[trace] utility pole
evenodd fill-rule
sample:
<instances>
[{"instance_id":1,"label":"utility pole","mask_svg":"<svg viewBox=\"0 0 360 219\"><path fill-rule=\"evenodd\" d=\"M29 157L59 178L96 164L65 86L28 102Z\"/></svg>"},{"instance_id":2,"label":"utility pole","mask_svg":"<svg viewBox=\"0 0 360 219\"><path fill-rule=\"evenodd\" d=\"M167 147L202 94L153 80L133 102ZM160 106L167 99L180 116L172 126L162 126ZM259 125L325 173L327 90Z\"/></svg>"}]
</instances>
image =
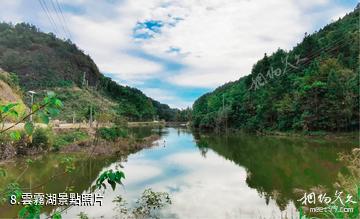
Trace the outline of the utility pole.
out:
<instances>
[{"instance_id":1,"label":"utility pole","mask_svg":"<svg viewBox=\"0 0 360 219\"><path fill-rule=\"evenodd\" d=\"M83 78L82 85L83 87L87 86L86 76L86 72L83 72Z\"/></svg>"},{"instance_id":2,"label":"utility pole","mask_svg":"<svg viewBox=\"0 0 360 219\"><path fill-rule=\"evenodd\" d=\"M29 94L30 92L31 98L30 113L30 122L33 122L32 109L32 107L34 103L34 94L36 94L36 92L34 91L28 91Z\"/></svg>"},{"instance_id":3,"label":"utility pole","mask_svg":"<svg viewBox=\"0 0 360 219\"><path fill-rule=\"evenodd\" d=\"M224 109L225 104L224 99L224 94L222 95L223 99L223 111Z\"/></svg>"},{"instance_id":4,"label":"utility pole","mask_svg":"<svg viewBox=\"0 0 360 219\"><path fill-rule=\"evenodd\" d=\"M92 105L90 105L90 117L89 121L90 129L92 126L92 119L93 121L92 114Z\"/></svg>"}]
</instances>

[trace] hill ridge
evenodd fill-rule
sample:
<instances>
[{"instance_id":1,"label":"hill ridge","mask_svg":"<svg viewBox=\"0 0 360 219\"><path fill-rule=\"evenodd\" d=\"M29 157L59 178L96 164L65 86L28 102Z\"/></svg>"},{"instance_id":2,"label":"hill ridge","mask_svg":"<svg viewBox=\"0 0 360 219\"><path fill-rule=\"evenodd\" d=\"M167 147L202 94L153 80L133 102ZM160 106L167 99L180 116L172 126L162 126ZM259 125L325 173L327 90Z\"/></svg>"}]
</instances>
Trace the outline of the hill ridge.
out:
<instances>
[{"instance_id":1,"label":"hill ridge","mask_svg":"<svg viewBox=\"0 0 360 219\"><path fill-rule=\"evenodd\" d=\"M233 82L229 82L202 96L195 101L193 107L193 125L198 128L223 130L228 128L264 131L278 130L285 131L293 130L312 131L350 131L359 129L359 57L359 7L341 19L329 24L310 35L306 34L302 42L298 44L290 51L279 49L269 56L265 54L263 58L253 65L251 73ZM301 64L283 74L274 71L274 69L284 69L284 59L288 60L288 64L293 64L297 61L296 56L307 59Z\"/></svg>"},{"instance_id":2,"label":"hill ridge","mask_svg":"<svg viewBox=\"0 0 360 219\"><path fill-rule=\"evenodd\" d=\"M174 120L177 110L150 98L138 89L127 86L123 86L118 84L110 78L105 76L101 73L93 60L73 43L69 40L58 39L54 34L41 32L36 26L25 23L19 23L14 25L6 23L0 23L0 67L8 72L12 72L18 76L21 89L25 92L29 90L34 90L38 91L51 89L60 88L68 95L71 96L71 90L75 87L80 88L82 93L90 98L94 98L98 95L109 100L114 104L99 105L95 106L99 112L103 107L113 116L117 116L125 117L130 120L151 120L156 117L166 120ZM86 119L88 105L80 105L69 101L76 101L76 99L68 98L69 102L65 100L65 108L66 114L73 114L73 110L81 115L81 119ZM92 102L82 98L83 104ZM91 88L91 92L86 91ZM66 97L62 93L61 97ZM69 119L67 115L64 119ZM81 98L81 94L77 97Z\"/></svg>"}]
</instances>

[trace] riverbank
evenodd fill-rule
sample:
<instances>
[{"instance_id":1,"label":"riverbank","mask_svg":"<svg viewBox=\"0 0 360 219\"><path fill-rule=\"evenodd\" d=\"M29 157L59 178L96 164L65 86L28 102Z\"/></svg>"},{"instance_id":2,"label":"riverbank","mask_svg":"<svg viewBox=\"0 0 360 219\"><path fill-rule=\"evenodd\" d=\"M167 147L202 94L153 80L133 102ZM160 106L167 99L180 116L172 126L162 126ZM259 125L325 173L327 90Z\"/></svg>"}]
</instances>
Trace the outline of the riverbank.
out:
<instances>
[{"instance_id":1,"label":"riverbank","mask_svg":"<svg viewBox=\"0 0 360 219\"><path fill-rule=\"evenodd\" d=\"M62 153L83 153L88 154L92 156L99 155L127 155L136 151L153 146L155 141L156 141L161 137L154 133L153 135L140 139L132 138L128 138L118 139L115 141L109 141L101 139L91 139L74 143L62 148L60 151Z\"/></svg>"},{"instance_id":2,"label":"riverbank","mask_svg":"<svg viewBox=\"0 0 360 219\"><path fill-rule=\"evenodd\" d=\"M355 140L359 141L360 135L359 131L343 132L338 132L316 131L309 131L305 132L295 131L251 131L235 129L227 129L227 131L221 130L223 131L209 130L202 130L195 128L194 129L195 131L201 133L205 133L210 134L212 133L218 135L226 135L231 134L229 135L244 134L248 134L260 136L268 136L285 137L306 138L310 139L315 138L319 138L327 140Z\"/></svg>"},{"instance_id":3,"label":"riverbank","mask_svg":"<svg viewBox=\"0 0 360 219\"><path fill-rule=\"evenodd\" d=\"M15 142L10 140L7 138L0 139L0 162L18 157L50 153L48 152L63 153L80 153L94 155L127 155L133 152L152 146L154 142L160 138L159 134L152 133L147 136L139 137L128 134L128 129L114 128L102 128L102 130L88 129L62 129L38 128L30 139L26 137L21 138L20 140Z\"/></svg>"},{"instance_id":4,"label":"riverbank","mask_svg":"<svg viewBox=\"0 0 360 219\"><path fill-rule=\"evenodd\" d=\"M51 121L49 124L54 128L52 129L91 129L95 127L99 128L102 127L110 127L114 125L113 123L97 123L95 120L90 127L90 124L86 122L71 123L63 122L56 120L55 121ZM177 126L173 124L179 124L181 123L171 122L170 123L163 121L148 121L146 122L128 122L127 121L126 126L130 128L133 127L158 127L173 126ZM11 130L23 130L24 128L25 123L17 123L19 124L11 123L4 123L4 124L3 128L6 129L11 127L10 131ZM39 123L35 123L34 126L40 128L45 128L49 126L47 124Z\"/></svg>"},{"instance_id":5,"label":"riverbank","mask_svg":"<svg viewBox=\"0 0 360 219\"><path fill-rule=\"evenodd\" d=\"M160 146L153 149L134 152L130 156L110 155L103 155L90 156L92 150L82 145L84 151L51 153L30 157L32 163L28 165L27 158L14 159L0 166L8 175L0 180L0 190L15 180L27 169L18 182L21 187L28 188L30 183L36 186L53 179L45 186L31 191L38 193L56 193L67 191L68 187L73 187L72 193L85 193L89 191L101 174L109 170L123 170L126 177L123 181L123 187L117 187L115 191L109 185L104 190L103 205L98 207L84 206L70 209L62 214L63 218L77 218L80 211L86 212L90 218L106 218L121 217L116 209L118 202L113 202L117 195L121 195L123 200L130 201L140 196L142 191L150 187L159 191L168 192L172 200L186 200L173 202L169 214L168 209L164 210L161 218L172 218L176 216L180 218L187 218L194 216L201 218L208 218L210 214L220 218L228 218L229 212L233 212L233 218L266 217L273 214L275 218L280 218L285 215L298 215L301 202L297 201L306 193L308 194L321 188L332 198L336 190L348 193L347 187L343 186L339 188L334 186L338 181L338 174L347 168L347 164L339 160L339 154L349 155L353 149L353 143L330 141L319 141L303 138L273 137L250 135L212 135L207 136L203 133L199 133L200 139L192 132L182 129L164 128L161 132ZM2 205L0 209L0 218L13 218L17 216L21 206ZM73 159L75 169L69 174L63 174L66 167L62 160L69 157ZM47 217L55 210L61 210L62 207L43 208L41 218ZM145 134L145 129L132 129L130 134L139 138ZM147 129L146 138L153 134L155 129ZM216 203L222 208L210 208ZM235 214L240 210L249 214ZM218 176L214 178L214 170ZM57 179L51 177L60 175ZM97 147L102 148L101 143ZM248 206L254 208L249 210ZM322 215L311 215L317 217Z\"/></svg>"},{"instance_id":6,"label":"riverbank","mask_svg":"<svg viewBox=\"0 0 360 219\"><path fill-rule=\"evenodd\" d=\"M165 127L166 123L165 121L150 121L148 122L128 122L127 125L129 127Z\"/></svg>"},{"instance_id":7,"label":"riverbank","mask_svg":"<svg viewBox=\"0 0 360 219\"><path fill-rule=\"evenodd\" d=\"M334 132L318 131L298 132L291 131L287 132L273 131L266 131L262 132L257 132L256 135L277 136L296 137L317 138L322 138L330 140L333 139L346 139L350 140L350 139L354 140L359 139L359 133L358 131L346 132Z\"/></svg>"}]
</instances>

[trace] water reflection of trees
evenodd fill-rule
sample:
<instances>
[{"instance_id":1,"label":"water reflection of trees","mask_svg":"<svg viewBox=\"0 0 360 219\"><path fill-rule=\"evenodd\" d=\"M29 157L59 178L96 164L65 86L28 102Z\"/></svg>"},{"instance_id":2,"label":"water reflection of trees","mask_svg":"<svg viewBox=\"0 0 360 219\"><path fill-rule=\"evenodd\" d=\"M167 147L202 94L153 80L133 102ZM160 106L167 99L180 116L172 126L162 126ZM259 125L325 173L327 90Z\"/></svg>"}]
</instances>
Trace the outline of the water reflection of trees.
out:
<instances>
[{"instance_id":1,"label":"water reflection of trees","mask_svg":"<svg viewBox=\"0 0 360 219\"><path fill-rule=\"evenodd\" d=\"M23 176L19 179L18 183L25 188L30 187L38 187L35 185L43 185L31 191L33 193L46 193L57 194L66 191L82 194L81 193L89 190L92 184L96 179L101 171L112 163L119 159L118 157L98 157L95 159L86 159L86 157L82 158L79 156L75 164L76 168L72 173L62 174L62 168L60 168L60 158L65 155L60 155L52 154L54 155L41 156L36 159L29 167ZM20 173L24 170L23 166L25 162L17 162L6 166L8 175L5 179L1 181L0 186L4 186L10 181L17 178ZM6 204L6 205L0 207L0 218L10 218L15 216L22 206L11 206ZM47 206L42 209L43 213L51 213L54 207ZM28 189L24 189L24 192L30 192ZM51 177L56 176L58 177Z\"/></svg>"},{"instance_id":2,"label":"water reflection of trees","mask_svg":"<svg viewBox=\"0 0 360 219\"><path fill-rule=\"evenodd\" d=\"M333 186L336 181L339 172L344 166L337 160L339 152L349 152L352 144L343 143L297 139L251 136L229 136L225 137L210 135L202 135L198 134L194 136L197 140L197 145L201 153L205 155L209 148L225 158L232 161L246 169L247 173L247 177L246 182L248 186L257 190L260 196L264 198L268 204L270 199L275 200L281 211L292 201L298 207L299 203L297 201L305 191L313 190L317 188L333 191Z\"/></svg>"},{"instance_id":3,"label":"water reflection of trees","mask_svg":"<svg viewBox=\"0 0 360 219\"><path fill-rule=\"evenodd\" d=\"M65 154L47 154L49 155L38 156L18 181L19 185L23 188L33 187L37 185L43 185L31 191L33 193L47 193L56 194L66 192L78 193L89 192L93 182L97 179L102 170L106 168L115 162L119 165L121 160L126 160L126 156L120 157L116 155L112 156L96 156L89 159L88 155L83 154L73 155L76 157L75 168L73 172L66 174L62 174L64 169L60 167L61 163L61 157L68 156ZM9 182L14 181L21 175L26 165L24 160L20 160L5 166L8 174L5 179L0 181L0 189L7 185ZM130 129L130 134L137 138L142 138L147 137L155 133L159 134L160 136L169 134L167 129L157 128L141 127ZM0 206L0 218L11 218L17 215L22 206L12 206L5 204L7 205ZM57 207L46 206L42 209L42 213L49 214ZM28 189L23 189L24 192L30 192ZM137 153L137 150L132 152L133 153Z\"/></svg>"}]
</instances>

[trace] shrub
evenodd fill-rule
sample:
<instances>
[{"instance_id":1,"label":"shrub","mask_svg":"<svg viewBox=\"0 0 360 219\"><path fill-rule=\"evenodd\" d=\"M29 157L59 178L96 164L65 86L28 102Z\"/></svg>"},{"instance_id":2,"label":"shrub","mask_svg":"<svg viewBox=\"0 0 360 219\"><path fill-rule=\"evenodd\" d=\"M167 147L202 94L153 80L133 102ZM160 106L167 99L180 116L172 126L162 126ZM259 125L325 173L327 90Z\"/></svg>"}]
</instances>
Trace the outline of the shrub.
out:
<instances>
[{"instance_id":1,"label":"shrub","mask_svg":"<svg viewBox=\"0 0 360 219\"><path fill-rule=\"evenodd\" d=\"M53 147L52 146L53 151L59 151L61 147L68 144L69 143L64 140L65 139L59 138L55 138L54 142Z\"/></svg>"},{"instance_id":2,"label":"shrub","mask_svg":"<svg viewBox=\"0 0 360 219\"><path fill-rule=\"evenodd\" d=\"M77 141L81 140L85 140L88 136L89 135L85 132L81 131L70 131L72 132L68 132L60 134L59 137L60 137L67 142L71 143Z\"/></svg>"},{"instance_id":3,"label":"shrub","mask_svg":"<svg viewBox=\"0 0 360 219\"><path fill-rule=\"evenodd\" d=\"M128 133L126 129L119 127L105 128L103 127L98 129L98 133L97 133L100 138L110 141L114 141L119 138L126 138L128 135Z\"/></svg>"},{"instance_id":4,"label":"shrub","mask_svg":"<svg viewBox=\"0 0 360 219\"><path fill-rule=\"evenodd\" d=\"M54 152L55 151L59 151L61 147L68 145L74 142L84 140L88 138L89 137L87 133L82 131L78 131L73 131L62 133L59 134L55 136L53 147Z\"/></svg>"},{"instance_id":5,"label":"shrub","mask_svg":"<svg viewBox=\"0 0 360 219\"><path fill-rule=\"evenodd\" d=\"M121 218L160 218L159 210L168 206L172 204L171 198L168 193L164 192L154 192L151 188L144 190L142 195L135 203L131 208L127 207L128 203L120 196L118 196L113 200L116 204L115 210Z\"/></svg>"},{"instance_id":6,"label":"shrub","mask_svg":"<svg viewBox=\"0 0 360 219\"><path fill-rule=\"evenodd\" d=\"M47 149L53 145L53 135L52 130L43 128L36 128L33 134L32 138L31 147L41 148L43 149Z\"/></svg>"}]
</instances>

